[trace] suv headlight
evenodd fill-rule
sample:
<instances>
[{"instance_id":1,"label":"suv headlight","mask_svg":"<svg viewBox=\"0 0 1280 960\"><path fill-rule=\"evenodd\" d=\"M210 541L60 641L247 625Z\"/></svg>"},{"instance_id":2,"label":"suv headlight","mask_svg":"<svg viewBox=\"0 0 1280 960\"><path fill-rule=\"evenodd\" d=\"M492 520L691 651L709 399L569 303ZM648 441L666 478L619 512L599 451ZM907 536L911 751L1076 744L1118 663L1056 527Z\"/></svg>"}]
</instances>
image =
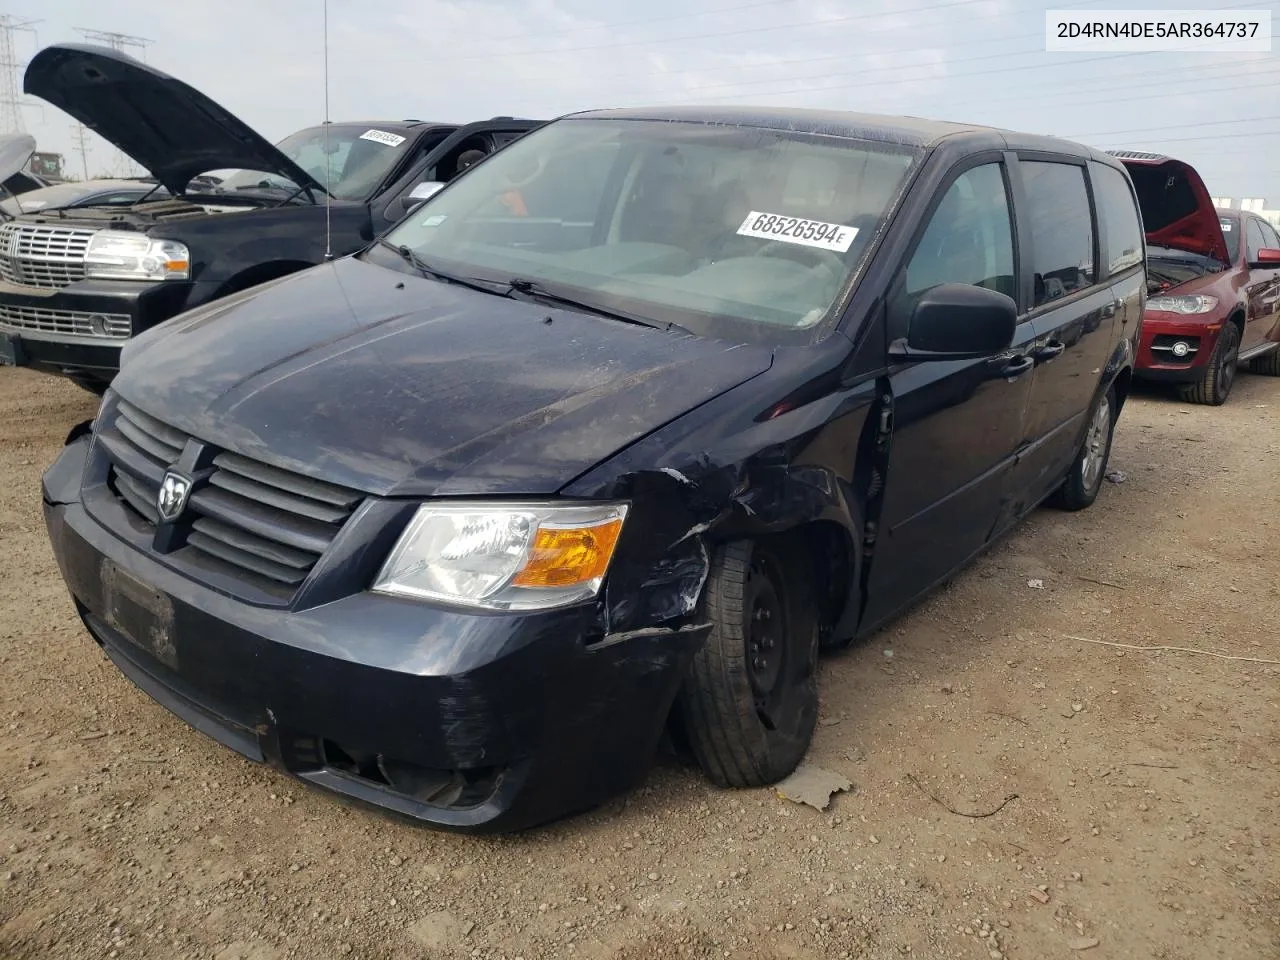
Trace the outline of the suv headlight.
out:
<instances>
[{"instance_id":1,"label":"suv headlight","mask_svg":"<svg viewBox=\"0 0 1280 960\"><path fill-rule=\"evenodd\" d=\"M513 504L468 502L423 505L418 509L375 579L373 592L495 610L538 610L567 605L594 597L599 592L628 510L626 504Z\"/></svg>"},{"instance_id":2,"label":"suv headlight","mask_svg":"<svg viewBox=\"0 0 1280 960\"><path fill-rule=\"evenodd\" d=\"M190 274L189 250L185 245L176 241L152 238L144 234L120 231L103 230L93 235L85 252L85 277L95 279L146 280L188 279Z\"/></svg>"},{"instance_id":3,"label":"suv headlight","mask_svg":"<svg viewBox=\"0 0 1280 960\"><path fill-rule=\"evenodd\" d=\"M1207 313L1213 310L1218 304L1218 298L1205 295L1188 295L1186 296L1159 296L1148 298L1145 309L1172 313L1190 315Z\"/></svg>"}]
</instances>

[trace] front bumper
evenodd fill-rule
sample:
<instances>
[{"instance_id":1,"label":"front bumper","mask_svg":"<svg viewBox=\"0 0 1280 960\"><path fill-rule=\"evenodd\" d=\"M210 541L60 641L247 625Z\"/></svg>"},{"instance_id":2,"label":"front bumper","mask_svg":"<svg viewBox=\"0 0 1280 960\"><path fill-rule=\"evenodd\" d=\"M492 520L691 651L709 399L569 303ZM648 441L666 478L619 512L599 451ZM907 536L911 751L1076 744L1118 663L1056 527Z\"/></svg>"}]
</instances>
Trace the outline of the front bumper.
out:
<instances>
[{"instance_id":1,"label":"front bumper","mask_svg":"<svg viewBox=\"0 0 1280 960\"><path fill-rule=\"evenodd\" d=\"M118 370L121 350L130 337L179 313L190 299L194 284L179 281L145 282L82 280L56 290L0 283L0 333L12 346L10 352L17 363L49 373L88 376L108 382ZM94 335L87 330L91 320L112 330L113 336Z\"/></svg>"},{"instance_id":2,"label":"front bumper","mask_svg":"<svg viewBox=\"0 0 1280 960\"><path fill-rule=\"evenodd\" d=\"M44 476L45 518L58 564L86 627L120 669L147 693L199 730L253 760L264 761L321 787L442 827L473 831L513 831L596 805L637 782L649 765L689 659L710 628L644 631L591 641L597 616L591 607L518 615L461 612L359 592L305 610L256 607L189 580L118 538L85 511L78 496L90 440L73 441Z\"/></svg>"},{"instance_id":3,"label":"front bumper","mask_svg":"<svg viewBox=\"0 0 1280 960\"><path fill-rule=\"evenodd\" d=\"M1135 369L1137 375L1148 380L1168 382L1193 382L1202 378L1211 358L1224 321L1201 316L1193 319L1176 317L1169 314L1147 312L1143 319ZM1170 347L1177 342L1186 343L1191 350L1185 358L1177 358Z\"/></svg>"}]
</instances>

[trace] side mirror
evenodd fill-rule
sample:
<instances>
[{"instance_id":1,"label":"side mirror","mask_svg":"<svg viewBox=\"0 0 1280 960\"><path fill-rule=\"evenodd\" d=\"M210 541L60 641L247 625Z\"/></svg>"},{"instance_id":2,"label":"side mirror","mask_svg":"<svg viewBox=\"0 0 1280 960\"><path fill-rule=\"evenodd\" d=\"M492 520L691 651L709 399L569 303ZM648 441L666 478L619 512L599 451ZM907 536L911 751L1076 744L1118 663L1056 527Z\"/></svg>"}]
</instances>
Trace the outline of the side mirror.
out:
<instances>
[{"instance_id":1,"label":"side mirror","mask_svg":"<svg viewBox=\"0 0 1280 960\"><path fill-rule=\"evenodd\" d=\"M890 344L889 358L900 361L942 361L986 358L1004 351L1011 345L1017 323L1017 305L1007 295L981 287L950 283L936 286L924 292L914 307L910 320L908 336Z\"/></svg>"},{"instance_id":2,"label":"side mirror","mask_svg":"<svg viewBox=\"0 0 1280 960\"><path fill-rule=\"evenodd\" d=\"M426 181L415 185L402 202L405 213L414 209L445 186L444 182Z\"/></svg>"},{"instance_id":3,"label":"side mirror","mask_svg":"<svg viewBox=\"0 0 1280 960\"><path fill-rule=\"evenodd\" d=\"M1270 248L1260 248L1256 253L1256 261L1250 266L1268 267L1273 268L1280 267L1280 249Z\"/></svg>"}]
</instances>

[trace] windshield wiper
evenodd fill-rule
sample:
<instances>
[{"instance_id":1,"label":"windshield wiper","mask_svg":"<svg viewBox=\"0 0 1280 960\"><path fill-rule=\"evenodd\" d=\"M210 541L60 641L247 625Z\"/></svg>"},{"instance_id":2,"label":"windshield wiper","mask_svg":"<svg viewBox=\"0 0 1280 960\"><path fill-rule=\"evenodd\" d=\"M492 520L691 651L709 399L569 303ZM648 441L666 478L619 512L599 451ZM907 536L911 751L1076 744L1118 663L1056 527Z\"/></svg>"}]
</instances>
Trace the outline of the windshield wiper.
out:
<instances>
[{"instance_id":1,"label":"windshield wiper","mask_svg":"<svg viewBox=\"0 0 1280 960\"><path fill-rule=\"evenodd\" d=\"M488 294L505 297L510 296L508 291L484 281L457 275L439 269L426 262L411 248L406 245L396 244L380 236L376 242L394 252L421 275L427 278L454 284Z\"/></svg>"},{"instance_id":2,"label":"windshield wiper","mask_svg":"<svg viewBox=\"0 0 1280 960\"><path fill-rule=\"evenodd\" d=\"M596 315L640 326L669 331L673 330L687 334L691 332L672 322L662 322L628 312L602 306L550 291L538 281L524 278L513 278L507 282L511 290L528 297L596 314Z\"/></svg>"}]
</instances>

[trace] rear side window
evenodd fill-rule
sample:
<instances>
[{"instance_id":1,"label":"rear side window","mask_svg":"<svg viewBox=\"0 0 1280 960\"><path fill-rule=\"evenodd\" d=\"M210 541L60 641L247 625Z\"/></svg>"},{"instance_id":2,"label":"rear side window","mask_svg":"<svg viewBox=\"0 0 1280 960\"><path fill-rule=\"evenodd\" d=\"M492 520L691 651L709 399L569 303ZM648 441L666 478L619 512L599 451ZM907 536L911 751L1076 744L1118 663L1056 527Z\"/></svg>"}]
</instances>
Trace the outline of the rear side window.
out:
<instances>
[{"instance_id":1,"label":"rear side window","mask_svg":"<svg viewBox=\"0 0 1280 960\"><path fill-rule=\"evenodd\" d=\"M1264 241L1264 247L1272 249L1280 248L1280 240L1275 231L1269 223L1264 221L1260 223L1260 228L1262 232Z\"/></svg>"},{"instance_id":2,"label":"rear side window","mask_svg":"<svg viewBox=\"0 0 1280 960\"><path fill-rule=\"evenodd\" d=\"M958 283L985 287L1016 298L1013 263L1013 248L1010 213L1001 165L993 163L976 167L959 176L947 191L934 213L906 270L905 294L912 299L933 286L945 283Z\"/></svg>"},{"instance_id":3,"label":"rear side window","mask_svg":"<svg viewBox=\"0 0 1280 960\"><path fill-rule=\"evenodd\" d=\"M1083 168L1072 164L1024 160L1020 165L1025 183L1028 206L1027 215L1033 247L1034 308L1069 296L1094 284L1096 279L1094 260L1095 239L1093 221Z\"/></svg>"},{"instance_id":4,"label":"rear side window","mask_svg":"<svg viewBox=\"0 0 1280 960\"><path fill-rule=\"evenodd\" d=\"M1127 178L1114 168L1100 164L1091 164L1096 203L1105 224L1105 236L1108 261L1106 274L1114 275L1140 263L1143 258L1143 236L1136 205Z\"/></svg>"}]
</instances>

